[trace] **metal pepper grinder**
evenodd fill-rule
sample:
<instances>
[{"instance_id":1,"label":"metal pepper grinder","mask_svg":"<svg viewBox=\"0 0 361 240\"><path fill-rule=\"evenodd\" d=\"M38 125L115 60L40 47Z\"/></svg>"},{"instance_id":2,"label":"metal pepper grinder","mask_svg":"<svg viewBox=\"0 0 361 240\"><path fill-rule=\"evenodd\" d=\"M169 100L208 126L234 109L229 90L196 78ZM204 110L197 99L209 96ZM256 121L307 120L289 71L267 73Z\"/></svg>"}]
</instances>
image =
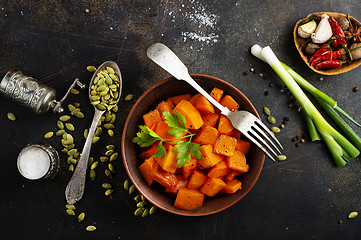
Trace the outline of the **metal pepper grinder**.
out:
<instances>
[{"instance_id":1,"label":"metal pepper grinder","mask_svg":"<svg viewBox=\"0 0 361 240\"><path fill-rule=\"evenodd\" d=\"M45 85L41 84L35 79L31 77L26 76L20 71L9 71L0 82L0 93L2 93L6 96L27 107L37 114L42 114L47 113L51 108L54 113L62 113L64 110L61 105L61 104L66 98L69 94L72 88L74 88L77 84L81 89L85 88L85 85L80 82L78 78L76 78L70 87L65 95L60 101L56 101L56 91L52 88Z\"/></svg>"}]
</instances>

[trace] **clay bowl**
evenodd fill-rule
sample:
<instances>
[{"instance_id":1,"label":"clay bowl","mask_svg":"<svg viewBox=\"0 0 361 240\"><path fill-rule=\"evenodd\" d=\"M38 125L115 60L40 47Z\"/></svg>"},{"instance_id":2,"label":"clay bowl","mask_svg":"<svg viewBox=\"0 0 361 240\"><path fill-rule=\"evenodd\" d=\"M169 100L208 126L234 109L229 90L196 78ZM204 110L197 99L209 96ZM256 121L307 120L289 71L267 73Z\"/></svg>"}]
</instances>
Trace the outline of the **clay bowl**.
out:
<instances>
[{"instance_id":1,"label":"clay bowl","mask_svg":"<svg viewBox=\"0 0 361 240\"><path fill-rule=\"evenodd\" d=\"M212 198L205 198L203 206L192 211L187 211L173 207L175 196L165 194L163 187L157 184L153 184L150 188L147 184L138 170L138 166L143 162L139 156L141 148L131 141L139 130L139 125L144 125L142 115L154 109L160 101L165 100L169 97L187 93L196 94L196 91L184 81L179 81L172 77L158 83L146 91L137 101L131 110L126 120L123 132L121 146L124 165L128 175L138 191L150 202L161 209L175 214L189 216L198 216L214 214L231 206L240 200L249 192L256 182L259 176L263 166L265 157L262 151L255 146L251 146L251 150L247 157L247 161L250 166L250 172L240 175L238 179L242 182L242 189L234 194L226 195L218 195ZM240 108L251 112L259 117L258 113L246 96L236 88L223 80L210 76L198 74L191 75L208 93L215 87L223 89L225 93L230 95L240 104Z\"/></svg>"},{"instance_id":2,"label":"clay bowl","mask_svg":"<svg viewBox=\"0 0 361 240\"><path fill-rule=\"evenodd\" d=\"M323 75L335 75L347 72L356 68L361 64L361 59L355 60L350 63L343 64L341 67L333 69L324 69L322 70L318 69L318 70L311 66L308 60L310 56L309 56L305 53L303 45L307 40L307 39L302 38L297 34L297 30L299 26L312 20L314 18L317 23L320 21L321 17L322 14L326 14L335 18L336 19L341 16L348 17L346 16L348 15L339 13L331 12L316 12L318 13L313 13L309 15L305 18L298 21L295 26L293 33L294 38L294 42L297 49L302 58L309 68L311 68L313 71ZM353 17L349 16L350 19L353 26L357 26L360 27L361 23Z\"/></svg>"}]
</instances>

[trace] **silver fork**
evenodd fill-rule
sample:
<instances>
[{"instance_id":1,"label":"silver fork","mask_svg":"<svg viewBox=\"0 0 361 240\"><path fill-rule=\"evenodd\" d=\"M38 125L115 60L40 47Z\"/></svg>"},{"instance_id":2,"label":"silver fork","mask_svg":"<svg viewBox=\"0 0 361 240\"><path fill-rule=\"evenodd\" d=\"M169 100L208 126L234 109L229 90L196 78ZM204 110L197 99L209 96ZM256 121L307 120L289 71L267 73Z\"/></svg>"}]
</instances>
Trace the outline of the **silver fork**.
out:
<instances>
[{"instance_id":1,"label":"silver fork","mask_svg":"<svg viewBox=\"0 0 361 240\"><path fill-rule=\"evenodd\" d=\"M214 106L220 110L222 114L228 117L235 128L241 132L246 137L255 144L270 158L275 162L275 161L283 149L283 147L274 135L258 118L248 111L237 111L233 112L219 103L214 99L202 88L195 82L189 74L186 66L181 61L168 47L161 43L156 43L149 47L147 51L147 56L165 70L179 80L184 80L210 101Z\"/></svg>"}]
</instances>

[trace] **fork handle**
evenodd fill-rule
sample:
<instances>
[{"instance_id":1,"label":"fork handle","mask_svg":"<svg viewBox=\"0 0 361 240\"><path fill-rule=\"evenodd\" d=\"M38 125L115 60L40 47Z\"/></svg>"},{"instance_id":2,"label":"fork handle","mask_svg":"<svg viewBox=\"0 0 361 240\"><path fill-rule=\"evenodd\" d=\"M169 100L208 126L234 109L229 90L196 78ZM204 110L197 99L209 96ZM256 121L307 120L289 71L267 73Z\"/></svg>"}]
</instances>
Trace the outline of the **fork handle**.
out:
<instances>
[{"instance_id":1,"label":"fork handle","mask_svg":"<svg viewBox=\"0 0 361 240\"><path fill-rule=\"evenodd\" d=\"M186 75L182 77L184 78L178 80L183 80L185 81L198 91L200 93L217 108L220 110L223 115L227 116L230 111L229 110L229 109L223 106L207 93L189 74Z\"/></svg>"}]
</instances>

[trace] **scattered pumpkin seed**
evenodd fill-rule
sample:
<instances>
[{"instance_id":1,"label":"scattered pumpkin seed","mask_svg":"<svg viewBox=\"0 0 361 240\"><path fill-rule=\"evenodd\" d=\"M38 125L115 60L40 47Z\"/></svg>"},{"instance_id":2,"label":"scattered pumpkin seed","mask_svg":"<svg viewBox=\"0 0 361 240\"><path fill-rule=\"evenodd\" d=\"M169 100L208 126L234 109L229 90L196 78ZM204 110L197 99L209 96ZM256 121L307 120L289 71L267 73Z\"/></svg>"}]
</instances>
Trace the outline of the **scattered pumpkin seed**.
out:
<instances>
[{"instance_id":1,"label":"scattered pumpkin seed","mask_svg":"<svg viewBox=\"0 0 361 240\"><path fill-rule=\"evenodd\" d=\"M149 214L149 209L145 209L143 213L142 214L142 218L147 217Z\"/></svg>"},{"instance_id":2,"label":"scattered pumpkin seed","mask_svg":"<svg viewBox=\"0 0 361 240\"><path fill-rule=\"evenodd\" d=\"M98 161L95 161L91 166L91 170L94 170L98 165Z\"/></svg>"},{"instance_id":3,"label":"scattered pumpkin seed","mask_svg":"<svg viewBox=\"0 0 361 240\"><path fill-rule=\"evenodd\" d=\"M108 73L113 74L115 74L114 70L112 70L114 69L110 67L106 67L106 71L107 69Z\"/></svg>"},{"instance_id":4,"label":"scattered pumpkin seed","mask_svg":"<svg viewBox=\"0 0 361 240\"><path fill-rule=\"evenodd\" d=\"M110 159L108 157L102 156L101 158L100 156L100 161L102 162L106 162Z\"/></svg>"},{"instance_id":5,"label":"scattered pumpkin seed","mask_svg":"<svg viewBox=\"0 0 361 240\"><path fill-rule=\"evenodd\" d=\"M75 215L75 212L74 211L70 209L66 209L67 214L70 215Z\"/></svg>"},{"instance_id":6,"label":"scattered pumpkin seed","mask_svg":"<svg viewBox=\"0 0 361 240\"><path fill-rule=\"evenodd\" d=\"M68 154L66 153L68 153L68 149L64 148L63 150L62 148L62 153Z\"/></svg>"},{"instance_id":7,"label":"scattered pumpkin seed","mask_svg":"<svg viewBox=\"0 0 361 240\"><path fill-rule=\"evenodd\" d=\"M80 112L75 112L74 114L76 117L81 119L85 117L83 113L79 111Z\"/></svg>"},{"instance_id":8,"label":"scattered pumpkin seed","mask_svg":"<svg viewBox=\"0 0 361 240\"><path fill-rule=\"evenodd\" d=\"M103 183L102 186L103 188L107 189L111 189L112 188L111 184L107 183Z\"/></svg>"},{"instance_id":9,"label":"scattered pumpkin seed","mask_svg":"<svg viewBox=\"0 0 361 240\"><path fill-rule=\"evenodd\" d=\"M74 165L72 164L70 164L68 170L72 172L74 172Z\"/></svg>"},{"instance_id":10,"label":"scattered pumpkin seed","mask_svg":"<svg viewBox=\"0 0 361 240\"><path fill-rule=\"evenodd\" d=\"M80 103L74 103L74 106L78 108L80 107Z\"/></svg>"},{"instance_id":11,"label":"scattered pumpkin seed","mask_svg":"<svg viewBox=\"0 0 361 240\"><path fill-rule=\"evenodd\" d=\"M126 181L125 179L123 186L125 190L129 190L129 184L130 186L129 179L127 179Z\"/></svg>"},{"instance_id":12,"label":"scattered pumpkin seed","mask_svg":"<svg viewBox=\"0 0 361 240\"><path fill-rule=\"evenodd\" d=\"M113 161L117 159L119 154L116 152L117 153L113 153L110 158L110 161Z\"/></svg>"},{"instance_id":13,"label":"scattered pumpkin seed","mask_svg":"<svg viewBox=\"0 0 361 240\"><path fill-rule=\"evenodd\" d=\"M266 107L265 108L264 106L263 111L265 114L265 115L270 116L271 114L270 109Z\"/></svg>"},{"instance_id":14,"label":"scattered pumpkin seed","mask_svg":"<svg viewBox=\"0 0 361 240\"><path fill-rule=\"evenodd\" d=\"M109 136L112 137L114 137L114 131L112 129L108 129L108 131L107 131Z\"/></svg>"},{"instance_id":15,"label":"scattered pumpkin seed","mask_svg":"<svg viewBox=\"0 0 361 240\"><path fill-rule=\"evenodd\" d=\"M102 128L101 127L97 127L96 131L95 132L95 136L100 136L102 133Z\"/></svg>"},{"instance_id":16,"label":"scattered pumpkin seed","mask_svg":"<svg viewBox=\"0 0 361 240\"><path fill-rule=\"evenodd\" d=\"M49 138L53 137L54 133L52 132L47 132L44 136L45 139L49 139Z\"/></svg>"},{"instance_id":17,"label":"scattered pumpkin seed","mask_svg":"<svg viewBox=\"0 0 361 240\"><path fill-rule=\"evenodd\" d=\"M78 161L77 159L72 158L71 161L72 164L76 165Z\"/></svg>"},{"instance_id":18,"label":"scattered pumpkin seed","mask_svg":"<svg viewBox=\"0 0 361 240\"><path fill-rule=\"evenodd\" d=\"M65 205L67 209L71 210L75 210L76 209L74 205L72 204L67 204Z\"/></svg>"},{"instance_id":19,"label":"scattered pumpkin seed","mask_svg":"<svg viewBox=\"0 0 361 240\"><path fill-rule=\"evenodd\" d=\"M95 72L96 70L97 69L93 66L87 66L87 70L90 72Z\"/></svg>"},{"instance_id":20,"label":"scattered pumpkin seed","mask_svg":"<svg viewBox=\"0 0 361 240\"><path fill-rule=\"evenodd\" d=\"M276 119L272 116L268 116L267 121L268 119L268 122L272 124L276 124Z\"/></svg>"},{"instance_id":21,"label":"scattered pumpkin seed","mask_svg":"<svg viewBox=\"0 0 361 240\"><path fill-rule=\"evenodd\" d=\"M107 151L106 151L105 155L109 157L110 156L114 153L114 150L109 150Z\"/></svg>"},{"instance_id":22,"label":"scattered pumpkin seed","mask_svg":"<svg viewBox=\"0 0 361 240\"><path fill-rule=\"evenodd\" d=\"M92 158L91 156L88 160L88 166L91 166L93 164L94 160L93 156Z\"/></svg>"},{"instance_id":23,"label":"scattered pumpkin seed","mask_svg":"<svg viewBox=\"0 0 361 240\"><path fill-rule=\"evenodd\" d=\"M137 207L140 208L144 207L146 204L146 203L142 201L137 203Z\"/></svg>"},{"instance_id":24,"label":"scattered pumpkin seed","mask_svg":"<svg viewBox=\"0 0 361 240\"><path fill-rule=\"evenodd\" d=\"M287 159L288 158L284 155L280 155L276 158L280 161L283 161Z\"/></svg>"},{"instance_id":25,"label":"scattered pumpkin seed","mask_svg":"<svg viewBox=\"0 0 361 240\"><path fill-rule=\"evenodd\" d=\"M85 217L85 213L83 211L82 213L78 215L78 220L79 222L83 221Z\"/></svg>"},{"instance_id":26,"label":"scattered pumpkin seed","mask_svg":"<svg viewBox=\"0 0 361 240\"><path fill-rule=\"evenodd\" d=\"M109 189L105 191L105 195L108 196L112 194L113 190L111 189Z\"/></svg>"},{"instance_id":27,"label":"scattered pumpkin seed","mask_svg":"<svg viewBox=\"0 0 361 240\"><path fill-rule=\"evenodd\" d=\"M112 172L108 169L105 170L105 175L110 178L112 178Z\"/></svg>"},{"instance_id":28,"label":"scattered pumpkin seed","mask_svg":"<svg viewBox=\"0 0 361 240\"><path fill-rule=\"evenodd\" d=\"M91 168L89 173L90 175L90 179L93 180L95 179L96 175L95 171L92 169Z\"/></svg>"},{"instance_id":29,"label":"scattered pumpkin seed","mask_svg":"<svg viewBox=\"0 0 361 240\"><path fill-rule=\"evenodd\" d=\"M64 130L64 125L62 121L61 123L60 119L58 122L57 120L57 127L62 130L63 128Z\"/></svg>"},{"instance_id":30,"label":"scattered pumpkin seed","mask_svg":"<svg viewBox=\"0 0 361 240\"><path fill-rule=\"evenodd\" d=\"M279 133L281 131L280 128L276 127L271 127L270 130L274 133Z\"/></svg>"},{"instance_id":31,"label":"scattered pumpkin seed","mask_svg":"<svg viewBox=\"0 0 361 240\"><path fill-rule=\"evenodd\" d=\"M157 207L156 206L152 206L149 211L149 214L152 215L157 211Z\"/></svg>"},{"instance_id":32,"label":"scattered pumpkin seed","mask_svg":"<svg viewBox=\"0 0 361 240\"><path fill-rule=\"evenodd\" d=\"M141 200L145 202L146 201L144 196L142 194L141 196Z\"/></svg>"},{"instance_id":33,"label":"scattered pumpkin seed","mask_svg":"<svg viewBox=\"0 0 361 240\"><path fill-rule=\"evenodd\" d=\"M68 108L71 113L75 108L76 110L76 107L72 104L68 104Z\"/></svg>"},{"instance_id":34,"label":"scattered pumpkin seed","mask_svg":"<svg viewBox=\"0 0 361 240\"><path fill-rule=\"evenodd\" d=\"M93 144L98 142L100 139L98 136L94 136L92 142Z\"/></svg>"},{"instance_id":35,"label":"scattered pumpkin seed","mask_svg":"<svg viewBox=\"0 0 361 240\"><path fill-rule=\"evenodd\" d=\"M75 129L73 125L74 124L69 123L65 123L65 127L70 131L74 131Z\"/></svg>"},{"instance_id":36,"label":"scattered pumpkin seed","mask_svg":"<svg viewBox=\"0 0 361 240\"><path fill-rule=\"evenodd\" d=\"M95 231L96 229L96 227L91 225L86 227L86 231Z\"/></svg>"},{"instance_id":37,"label":"scattered pumpkin seed","mask_svg":"<svg viewBox=\"0 0 361 240\"><path fill-rule=\"evenodd\" d=\"M134 185L131 185L129 188L129 194L133 194L135 191L136 190Z\"/></svg>"},{"instance_id":38,"label":"scattered pumpkin seed","mask_svg":"<svg viewBox=\"0 0 361 240\"><path fill-rule=\"evenodd\" d=\"M69 149L68 155L73 155L77 153L77 149L71 149L70 151Z\"/></svg>"},{"instance_id":39,"label":"scattered pumpkin seed","mask_svg":"<svg viewBox=\"0 0 361 240\"><path fill-rule=\"evenodd\" d=\"M87 138L89 131L89 129L85 129L83 134L85 139Z\"/></svg>"},{"instance_id":40,"label":"scattered pumpkin seed","mask_svg":"<svg viewBox=\"0 0 361 240\"><path fill-rule=\"evenodd\" d=\"M139 194L135 196L134 199L137 203L138 202L141 200L141 195Z\"/></svg>"},{"instance_id":41,"label":"scattered pumpkin seed","mask_svg":"<svg viewBox=\"0 0 361 240\"><path fill-rule=\"evenodd\" d=\"M71 117L68 115L63 115L59 117L59 120L64 121L62 122L70 120Z\"/></svg>"},{"instance_id":42,"label":"scattered pumpkin seed","mask_svg":"<svg viewBox=\"0 0 361 240\"><path fill-rule=\"evenodd\" d=\"M118 112L118 105L115 105L112 109L113 112Z\"/></svg>"},{"instance_id":43,"label":"scattered pumpkin seed","mask_svg":"<svg viewBox=\"0 0 361 240\"><path fill-rule=\"evenodd\" d=\"M106 148L108 150L115 150L115 146L113 145L107 145Z\"/></svg>"},{"instance_id":44,"label":"scattered pumpkin seed","mask_svg":"<svg viewBox=\"0 0 361 240\"><path fill-rule=\"evenodd\" d=\"M351 212L348 216L349 219L352 219L358 216L358 212L354 211L355 212Z\"/></svg>"},{"instance_id":45,"label":"scattered pumpkin seed","mask_svg":"<svg viewBox=\"0 0 361 240\"><path fill-rule=\"evenodd\" d=\"M79 92L77 89L73 88L72 90L71 88L71 93L76 95L80 93Z\"/></svg>"},{"instance_id":46,"label":"scattered pumpkin seed","mask_svg":"<svg viewBox=\"0 0 361 240\"><path fill-rule=\"evenodd\" d=\"M58 130L55 134L57 136L62 136L65 132L65 130L63 129Z\"/></svg>"},{"instance_id":47,"label":"scattered pumpkin seed","mask_svg":"<svg viewBox=\"0 0 361 240\"><path fill-rule=\"evenodd\" d=\"M113 129L116 127L114 125L110 123L107 123L103 125L105 127L103 128L109 129Z\"/></svg>"},{"instance_id":48,"label":"scattered pumpkin seed","mask_svg":"<svg viewBox=\"0 0 361 240\"><path fill-rule=\"evenodd\" d=\"M137 208L134 213L135 216L139 216L143 214L144 210L141 208Z\"/></svg>"},{"instance_id":49,"label":"scattered pumpkin seed","mask_svg":"<svg viewBox=\"0 0 361 240\"><path fill-rule=\"evenodd\" d=\"M15 121L16 119L16 117L14 113L10 112L7 113L7 118L12 121Z\"/></svg>"},{"instance_id":50,"label":"scattered pumpkin seed","mask_svg":"<svg viewBox=\"0 0 361 240\"><path fill-rule=\"evenodd\" d=\"M110 163L109 162L108 167L111 172L115 172L115 168L113 164Z\"/></svg>"},{"instance_id":51,"label":"scattered pumpkin seed","mask_svg":"<svg viewBox=\"0 0 361 240\"><path fill-rule=\"evenodd\" d=\"M133 94L127 94L124 100L127 101L129 101L133 99Z\"/></svg>"}]
</instances>

